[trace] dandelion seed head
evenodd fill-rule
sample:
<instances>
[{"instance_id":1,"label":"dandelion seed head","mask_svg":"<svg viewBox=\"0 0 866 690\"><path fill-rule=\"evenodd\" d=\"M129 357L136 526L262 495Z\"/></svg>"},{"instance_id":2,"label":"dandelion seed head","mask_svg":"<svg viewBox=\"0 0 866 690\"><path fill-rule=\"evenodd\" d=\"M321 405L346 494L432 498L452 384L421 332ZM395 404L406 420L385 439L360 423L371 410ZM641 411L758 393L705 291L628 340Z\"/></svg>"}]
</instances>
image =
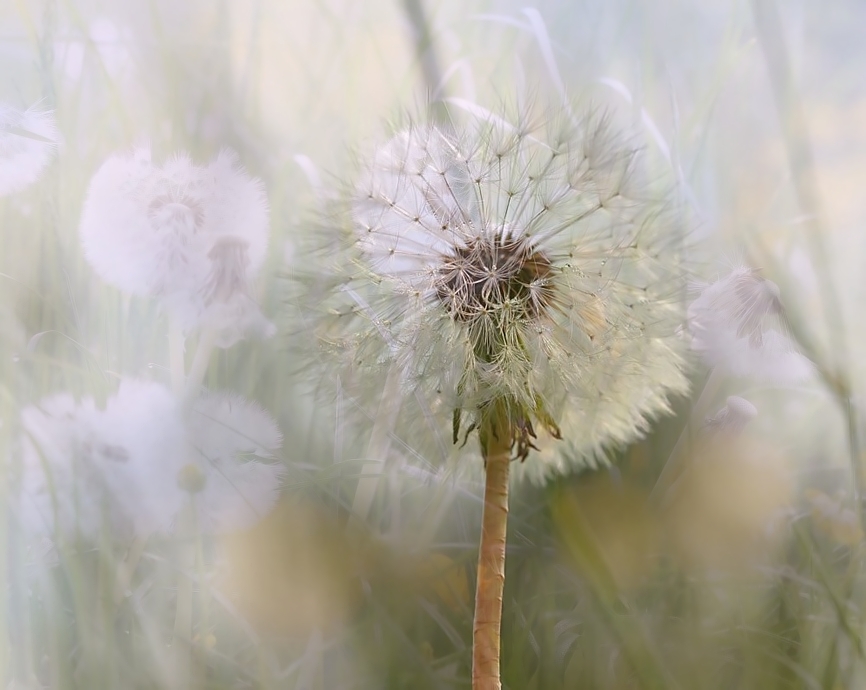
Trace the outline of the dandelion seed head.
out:
<instances>
[{"instance_id":1,"label":"dandelion seed head","mask_svg":"<svg viewBox=\"0 0 866 690\"><path fill-rule=\"evenodd\" d=\"M170 399L170 392L160 384L146 383L151 395L164 401L167 417L162 424L180 425L181 436L175 437L171 451L149 460L142 455L130 466L128 476L134 482L136 499L132 503L138 533L168 532L174 529L181 510L192 500L196 509L199 528L206 532L220 532L248 527L266 514L277 501L283 469L281 465L264 463L281 445L281 435L275 423L264 410L240 397L223 394L209 394L197 400L186 418L181 417L176 401ZM159 435L155 415L150 415L152 426L151 433Z\"/></svg>"},{"instance_id":2,"label":"dandelion seed head","mask_svg":"<svg viewBox=\"0 0 866 690\"><path fill-rule=\"evenodd\" d=\"M57 527L63 533L94 541L98 539L105 524L117 536L173 531L179 512L193 500L200 529L208 533L247 528L270 511L278 499L283 466L270 462L283 441L274 420L259 407L237 396L211 394L197 400L187 417L167 387L148 381L124 378L116 394L108 398L104 411L97 409L89 398L78 403L69 395L54 396L22 411L22 489L19 504L22 523L33 533L51 536Z\"/></svg>"},{"instance_id":3,"label":"dandelion seed head","mask_svg":"<svg viewBox=\"0 0 866 690\"><path fill-rule=\"evenodd\" d=\"M541 251L534 251L525 237L497 234L472 238L465 246L458 246L453 249L453 254L441 263L438 278L435 282L436 295L455 320L470 324L493 313L510 311L513 319L538 320L553 300L552 280L553 268L549 259Z\"/></svg>"},{"instance_id":4,"label":"dandelion seed head","mask_svg":"<svg viewBox=\"0 0 866 690\"><path fill-rule=\"evenodd\" d=\"M762 276L758 270L738 265L726 276L711 284L697 286L701 292L688 308L688 325L692 340L692 349L700 354L709 366L720 368L730 375L779 382L797 382L808 378L815 372L812 363L799 353L794 342L787 334L787 325L778 286Z\"/></svg>"},{"instance_id":5,"label":"dandelion seed head","mask_svg":"<svg viewBox=\"0 0 866 690\"><path fill-rule=\"evenodd\" d=\"M80 404L70 394L59 394L43 399L39 404L27 406L21 411L20 466L20 494L16 503L18 518L24 530L31 534L46 536L54 534L56 529L67 537L80 537L92 539L98 536L104 502L97 499L104 494L103 487L92 457L93 437L90 415L92 404L90 400Z\"/></svg>"},{"instance_id":6,"label":"dandelion seed head","mask_svg":"<svg viewBox=\"0 0 866 690\"><path fill-rule=\"evenodd\" d=\"M0 104L0 197L20 191L39 179L51 159L59 140L59 135L53 113L33 108L23 111L4 104Z\"/></svg>"},{"instance_id":7,"label":"dandelion seed head","mask_svg":"<svg viewBox=\"0 0 866 690\"><path fill-rule=\"evenodd\" d=\"M465 126L441 127L414 123L393 136L369 156L319 232L326 245L328 282L317 298L323 305L319 337L347 366L341 382L369 381L371 391L357 390L363 401L392 366L401 370L404 394L395 432L421 455L454 456L440 429L453 427L458 449L492 401L504 400L513 417L517 454L522 457L558 434L567 416L576 423L567 427L571 452L568 460L540 453L514 474L538 480L605 457L604 449L631 441L647 429L649 418L667 410L667 396L685 390L680 341L673 335L684 314L678 297L683 275L681 239L664 190L650 189L637 149L614 131L606 117L591 113L578 122L563 114L539 123L534 118L476 117ZM417 442L425 432L439 439L433 446Z\"/></svg>"},{"instance_id":8,"label":"dandelion seed head","mask_svg":"<svg viewBox=\"0 0 866 690\"><path fill-rule=\"evenodd\" d=\"M161 165L154 164L148 147L138 147L130 154L116 154L108 159L92 178L79 227L86 257L101 278L126 292L157 297L186 330L205 328L218 332L217 345L227 348L248 333L264 337L273 333L273 327L262 315L252 296L252 282L265 260L269 231L267 201L261 182L248 176L232 152L224 151L206 166L196 166L186 154L176 155Z\"/></svg>"}]
</instances>

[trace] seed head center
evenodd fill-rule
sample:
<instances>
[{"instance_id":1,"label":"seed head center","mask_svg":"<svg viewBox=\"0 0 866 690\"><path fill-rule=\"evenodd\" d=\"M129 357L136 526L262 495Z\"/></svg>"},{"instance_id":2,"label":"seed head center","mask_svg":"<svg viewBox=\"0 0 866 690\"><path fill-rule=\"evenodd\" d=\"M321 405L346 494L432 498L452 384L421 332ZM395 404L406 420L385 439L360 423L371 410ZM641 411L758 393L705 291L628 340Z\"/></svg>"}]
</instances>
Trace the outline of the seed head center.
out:
<instances>
[{"instance_id":1,"label":"seed head center","mask_svg":"<svg viewBox=\"0 0 866 690\"><path fill-rule=\"evenodd\" d=\"M454 247L451 255L446 258L439 271L436 286L436 295L456 320L469 322L482 315L494 314L506 308L517 318L535 319L542 315L554 299L552 281L554 270L551 262L544 253L532 247L527 238L496 233L476 237L462 246Z\"/></svg>"}]
</instances>

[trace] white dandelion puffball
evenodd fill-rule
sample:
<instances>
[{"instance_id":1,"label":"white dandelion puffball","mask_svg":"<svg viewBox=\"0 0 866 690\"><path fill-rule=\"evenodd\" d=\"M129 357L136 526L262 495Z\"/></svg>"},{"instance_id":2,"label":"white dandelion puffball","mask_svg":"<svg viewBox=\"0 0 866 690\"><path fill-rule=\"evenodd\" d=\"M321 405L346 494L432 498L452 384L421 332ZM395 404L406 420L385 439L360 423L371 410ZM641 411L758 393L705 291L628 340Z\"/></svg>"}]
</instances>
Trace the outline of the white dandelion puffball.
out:
<instances>
[{"instance_id":1,"label":"white dandelion puffball","mask_svg":"<svg viewBox=\"0 0 866 690\"><path fill-rule=\"evenodd\" d=\"M101 279L129 293L159 297L170 314L188 331L200 328L216 331L218 347L229 347L247 334L268 337L274 333L274 326L264 318L251 294L252 283L265 259L269 234L268 203L262 183L245 172L232 152L222 151L208 166L195 166L186 154L179 154L160 165L152 163L149 147L139 147L129 154L115 154L106 161L92 178L81 218L80 231L86 257Z\"/></svg>"},{"instance_id":2,"label":"white dandelion puffball","mask_svg":"<svg viewBox=\"0 0 866 690\"><path fill-rule=\"evenodd\" d=\"M136 534L146 536L159 529L170 520L170 516L154 516L156 500L172 490L174 475L185 464L188 450L187 435L180 403L168 388L158 383L135 379L123 379L115 395L109 398L103 411L97 419L98 435L109 447L123 449L122 460L106 468L105 481L114 495L119 497Z\"/></svg>"},{"instance_id":3,"label":"white dandelion puffball","mask_svg":"<svg viewBox=\"0 0 866 690\"><path fill-rule=\"evenodd\" d=\"M124 378L116 394L109 398L103 411L96 408L89 399L77 404L69 395L58 395L23 410L21 522L31 533L51 535L57 526L63 532L96 541L102 528L117 536L171 532L184 505L195 504L199 530L210 533L248 528L273 508L279 495L283 466L267 462L281 446L281 435L273 419L263 409L234 395L209 395L196 401L188 415L168 388L157 383Z\"/></svg>"},{"instance_id":4,"label":"white dandelion puffball","mask_svg":"<svg viewBox=\"0 0 866 690\"><path fill-rule=\"evenodd\" d=\"M197 482L204 480L204 486L193 494L197 504L200 529L223 532L246 529L256 523L275 506L284 473L283 465L268 462L282 446L282 436L274 420L259 406L233 394L222 393L205 395L195 403L188 423L192 450L192 463L183 469L177 486L192 492ZM184 487L184 480L191 484Z\"/></svg>"},{"instance_id":5,"label":"white dandelion puffball","mask_svg":"<svg viewBox=\"0 0 866 690\"><path fill-rule=\"evenodd\" d=\"M134 516L137 532L170 532L176 528L179 514L191 500L195 505L198 528L207 534L248 528L271 510L278 500L283 466L269 462L282 443L281 435L274 421L264 410L240 397L226 394L209 394L196 401L185 422L183 442L174 453L161 455L154 463L142 458L142 462L130 464L136 489ZM171 392L158 385L166 412L178 403L170 400Z\"/></svg>"},{"instance_id":6,"label":"white dandelion puffball","mask_svg":"<svg viewBox=\"0 0 866 690\"><path fill-rule=\"evenodd\" d=\"M723 278L713 283L697 286L701 293L688 307L688 328L692 338L692 349L701 355L707 365L733 376L783 383L794 383L808 378L815 372L812 363L797 351L796 345L785 332L785 319L778 288L773 282L762 277L759 271L739 265Z\"/></svg>"},{"instance_id":7,"label":"white dandelion puffball","mask_svg":"<svg viewBox=\"0 0 866 690\"><path fill-rule=\"evenodd\" d=\"M544 435L563 435L568 453L541 453L516 466L515 474L537 479L605 458L604 448L632 441L645 431L651 417L668 410L667 395L686 391L680 340L674 334L683 321L681 239L664 191L650 189L638 151L615 134L606 119L593 114L580 121L552 118L539 128L508 124L502 116L477 117L465 128L412 125L393 137L366 162L348 194L321 230L343 248L328 267L337 284L323 298L326 315L319 337L345 364L342 386L358 380L380 394L386 372L397 366L402 376L401 416L394 431L406 446L425 456L430 452L418 444L426 430L439 435L439 449L461 445L489 404L504 400L511 416L515 454L524 460Z\"/></svg>"},{"instance_id":8,"label":"white dandelion puffball","mask_svg":"<svg viewBox=\"0 0 866 690\"><path fill-rule=\"evenodd\" d=\"M21 437L19 446L20 468L20 490L15 505L18 518L24 531L29 534L49 537L59 533L69 538L98 539L104 519L122 523L122 508L107 487L100 463L106 455L124 452L100 442L95 431L95 418L98 413L92 400L87 399L78 404L70 394L59 394L44 399L39 404L26 407L21 412Z\"/></svg>"},{"instance_id":9,"label":"white dandelion puffball","mask_svg":"<svg viewBox=\"0 0 866 690\"><path fill-rule=\"evenodd\" d=\"M57 147L59 136L53 113L33 108L21 111L4 104L0 104L0 197L20 191L37 180L44 171Z\"/></svg>"}]
</instances>

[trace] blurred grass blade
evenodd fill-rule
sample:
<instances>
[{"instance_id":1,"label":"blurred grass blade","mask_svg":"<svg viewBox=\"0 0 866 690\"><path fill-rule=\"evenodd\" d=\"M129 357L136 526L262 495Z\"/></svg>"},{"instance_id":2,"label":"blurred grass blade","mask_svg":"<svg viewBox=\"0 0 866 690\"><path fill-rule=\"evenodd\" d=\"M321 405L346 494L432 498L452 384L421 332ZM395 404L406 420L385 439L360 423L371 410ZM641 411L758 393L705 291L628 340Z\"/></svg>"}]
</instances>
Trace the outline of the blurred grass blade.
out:
<instances>
[{"instance_id":1,"label":"blurred grass blade","mask_svg":"<svg viewBox=\"0 0 866 690\"><path fill-rule=\"evenodd\" d=\"M589 586L602 615L617 639L642 688L646 690L659 690L678 687L652 648L647 631L636 615L629 615L628 607L620 595L617 586L575 498L561 490L554 498L552 505L553 519L561 539L569 555Z\"/></svg>"}]
</instances>

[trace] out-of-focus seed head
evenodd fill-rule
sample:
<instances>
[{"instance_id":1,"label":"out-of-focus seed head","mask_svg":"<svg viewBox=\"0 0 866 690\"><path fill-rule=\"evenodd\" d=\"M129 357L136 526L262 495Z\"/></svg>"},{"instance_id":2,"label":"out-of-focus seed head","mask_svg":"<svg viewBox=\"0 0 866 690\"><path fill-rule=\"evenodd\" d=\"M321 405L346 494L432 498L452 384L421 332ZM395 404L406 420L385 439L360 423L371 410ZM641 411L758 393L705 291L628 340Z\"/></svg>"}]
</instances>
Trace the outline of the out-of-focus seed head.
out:
<instances>
[{"instance_id":1,"label":"out-of-focus seed head","mask_svg":"<svg viewBox=\"0 0 866 690\"><path fill-rule=\"evenodd\" d=\"M708 366L719 369L730 375L782 382L801 381L814 373L813 365L798 352L796 346L787 333L787 324L778 286L762 276L759 270L739 265L726 276L713 283L696 286L700 293L688 308L688 326L692 341L692 349L699 353Z\"/></svg>"},{"instance_id":2,"label":"out-of-focus seed head","mask_svg":"<svg viewBox=\"0 0 866 690\"><path fill-rule=\"evenodd\" d=\"M59 135L53 113L35 108L22 111L4 104L0 104L0 197L20 191L39 179L52 157L59 141Z\"/></svg>"},{"instance_id":3,"label":"out-of-focus seed head","mask_svg":"<svg viewBox=\"0 0 866 690\"><path fill-rule=\"evenodd\" d=\"M103 280L130 293L156 296L186 331L201 328L216 331L216 345L227 348L250 333L264 338L273 334L274 328L261 313L252 295L251 284L264 261L269 235L267 199L260 181L249 177L232 153L224 151L206 166L197 166L183 153L159 165L152 162L150 150L142 146L128 155L116 154L108 159L92 178L79 230L87 259Z\"/></svg>"},{"instance_id":4,"label":"out-of-focus seed head","mask_svg":"<svg viewBox=\"0 0 866 690\"><path fill-rule=\"evenodd\" d=\"M58 534L97 541L106 519L114 535L148 534L173 530L178 513L193 500L200 529L210 533L249 528L273 508L279 495L283 466L270 460L283 441L275 421L260 407L236 395L210 394L197 399L185 416L175 396L166 387L147 381L124 379L115 395L109 397L102 411L89 398L77 403L70 395L55 395L22 410L21 489L15 503L23 527L30 534L54 537Z\"/></svg>"}]
</instances>

